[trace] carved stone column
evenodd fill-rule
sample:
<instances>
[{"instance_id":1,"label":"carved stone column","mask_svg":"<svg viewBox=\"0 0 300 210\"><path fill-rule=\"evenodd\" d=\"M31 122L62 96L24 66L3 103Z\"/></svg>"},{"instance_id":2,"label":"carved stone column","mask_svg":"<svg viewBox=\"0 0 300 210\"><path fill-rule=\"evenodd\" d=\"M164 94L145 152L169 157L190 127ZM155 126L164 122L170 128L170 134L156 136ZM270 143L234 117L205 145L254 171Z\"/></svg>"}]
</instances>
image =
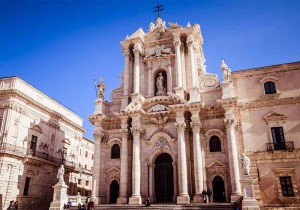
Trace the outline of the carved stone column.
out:
<instances>
[{"instance_id":1,"label":"carved stone column","mask_svg":"<svg viewBox=\"0 0 300 210\"><path fill-rule=\"evenodd\" d=\"M93 164L92 186L92 193L91 198L96 204L101 203L100 190L100 183L101 185L100 179L101 157L101 142L104 136L104 133L100 132L94 132L95 146L95 150Z\"/></svg>"},{"instance_id":2,"label":"carved stone column","mask_svg":"<svg viewBox=\"0 0 300 210\"><path fill-rule=\"evenodd\" d=\"M168 76L167 80L168 78L168 83L167 92L172 92L172 65L170 64L168 64Z\"/></svg>"},{"instance_id":3,"label":"carved stone column","mask_svg":"<svg viewBox=\"0 0 300 210\"><path fill-rule=\"evenodd\" d=\"M133 135L133 148L132 153L133 151L132 166L132 195L129 199L129 204L141 204L140 186L141 176L141 172L140 149L140 136L142 132L142 129L133 127L132 129L131 127L131 131Z\"/></svg>"},{"instance_id":4,"label":"carved stone column","mask_svg":"<svg viewBox=\"0 0 300 210\"><path fill-rule=\"evenodd\" d=\"M199 100L199 92L197 86L198 75L195 67L194 56L194 42L192 38L190 37L188 37L187 42L189 53L189 59L191 75L191 84L192 82L190 89L189 87L190 97L190 102L198 102Z\"/></svg>"},{"instance_id":5,"label":"carved stone column","mask_svg":"<svg viewBox=\"0 0 300 210\"><path fill-rule=\"evenodd\" d=\"M180 204L187 204L191 201L190 200L188 193L187 165L186 156L186 151L185 138L184 131L186 126L184 122L178 122L180 123L175 123L176 129L178 133L178 180L179 190L179 194L177 197L177 203Z\"/></svg>"},{"instance_id":6,"label":"carved stone column","mask_svg":"<svg viewBox=\"0 0 300 210\"><path fill-rule=\"evenodd\" d=\"M203 176L204 170L203 172L202 156L202 152L200 140L200 131L201 125L200 121L196 122L192 122L190 123L193 131L193 143L194 163L194 167L195 187L195 191L194 202L198 202L198 203L203 201L202 196L200 195L203 190L204 179Z\"/></svg>"},{"instance_id":7,"label":"carved stone column","mask_svg":"<svg viewBox=\"0 0 300 210\"><path fill-rule=\"evenodd\" d=\"M149 66L147 66L148 74L148 96L150 97L154 96L153 91L154 86L153 79L152 68Z\"/></svg>"},{"instance_id":8,"label":"carved stone column","mask_svg":"<svg viewBox=\"0 0 300 210\"><path fill-rule=\"evenodd\" d=\"M229 158L229 162L231 178L232 189L231 202L235 201L242 195L240 181L240 176L239 167L238 154L236 144L234 123L235 123L233 118L228 118L230 119L225 119L224 121L227 131L228 152Z\"/></svg>"},{"instance_id":9,"label":"carved stone column","mask_svg":"<svg viewBox=\"0 0 300 210\"><path fill-rule=\"evenodd\" d=\"M122 139L121 158L121 167L120 186L120 194L118 200L117 198L117 203L122 204L126 204L127 202L128 194L127 196L128 186L128 130L129 129L125 128L121 130ZM127 127L127 124L126 125Z\"/></svg>"},{"instance_id":10,"label":"carved stone column","mask_svg":"<svg viewBox=\"0 0 300 210\"><path fill-rule=\"evenodd\" d=\"M142 52L141 45L139 43L135 43L134 50L133 48L134 56L134 89L133 98L135 98L140 92L140 56L141 50Z\"/></svg>"},{"instance_id":11,"label":"carved stone column","mask_svg":"<svg viewBox=\"0 0 300 210\"><path fill-rule=\"evenodd\" d=\"M181 50L180 52L181 41L179 35L175 35L174 38L174 43L173 41L175 48L175 53L176 59L175 57L176 73L176 86L175 91L176 95L180 96L180 97L184 98L183 85L182 77L183 79L183 77L181 65Z\"/></svg>"},{"instance_id":12,"label":"carved stone column","mask_svg":"<svg viewBox=\"0 0 300 210\"><path fill-rule=\"evenodd\" d=\"M123 84L124 84L123 89L122 105L122 109L124 109L128 104L129 87L129 50L127 49L128 50L123 50L123 53L125 61L124 67Z\"/></svg>"},{"instance_id":13,"label":"carved stone column","mask_svg":"<svg viewBox=\"0 0 300 210\"><path fill-rule=\"evenodd\" d=\"M154 171L155 165L153 164L149 164L149 194L150 200L153 204L154 202L155 195L154 190Z\"/></svg>"}]
</instances>

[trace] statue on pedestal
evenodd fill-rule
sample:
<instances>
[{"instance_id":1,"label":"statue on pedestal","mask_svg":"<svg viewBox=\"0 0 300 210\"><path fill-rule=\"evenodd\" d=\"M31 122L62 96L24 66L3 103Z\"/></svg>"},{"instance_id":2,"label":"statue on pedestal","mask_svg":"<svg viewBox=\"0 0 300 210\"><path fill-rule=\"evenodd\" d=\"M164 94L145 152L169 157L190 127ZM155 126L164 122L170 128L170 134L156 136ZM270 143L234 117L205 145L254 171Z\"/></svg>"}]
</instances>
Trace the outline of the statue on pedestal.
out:
<instances>
[{"instance_id":1,"label":"statue on pedestal","mask_svg":"<svg viewBox=\"0 0 300 210\"><path fill-rule=\"evenodd\" d=\"M231 74L231 70L230 69L226 64L224 60L225 59L222 59L221 64L221 69L223 73L223 81L229 81L230 78L229 78Z\"/></svg>"},{"instance_id":2,"label":"statue on pedestal","mask_svg":"<svg viewBox=\"0 0 300 210\"><path fill-rule=\"evenodd\" d=\"M59 183L64 183L64 173L65 171L63 163L58 170L57 179L58 177Z\"/></svg>"},{"instance_id":3,"label":"statue on pedestal","mask_svg":"<svg viewBox=\"0 0 300 210\"><path fill-rule=\"evenodd\" d=\"M242 156L240 160L241 163L243 168L244 175L249 176L250 176L250 166L251 162L249 158L250 157L248 157L243 153L242 152Z\"/></svg>"},{"instance_id":4,"label":"statue on pedestal","mask_svg":"<svg viewBox=\"0 0 300 210\"><path fill-rule=\"evenodd\" d=\"M97 94L98 98L104 99L104 92L106 88L106 86L103 82L103 80L104 79L100 78L100 82L98 85L95 81L95 85L97 88L98 96Z\"/></svg>"}]
</instances>

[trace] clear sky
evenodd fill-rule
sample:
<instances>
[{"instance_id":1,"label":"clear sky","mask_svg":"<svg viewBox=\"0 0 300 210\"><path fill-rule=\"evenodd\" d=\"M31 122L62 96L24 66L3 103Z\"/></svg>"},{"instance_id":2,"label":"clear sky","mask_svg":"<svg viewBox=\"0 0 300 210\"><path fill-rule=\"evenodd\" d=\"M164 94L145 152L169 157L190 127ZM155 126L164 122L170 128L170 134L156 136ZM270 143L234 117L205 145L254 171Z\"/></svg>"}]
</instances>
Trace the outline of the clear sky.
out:
<instances>
[{"instance_id":1,"label":"clear sky","mask_svg":"<svg viewBox=\"0 0 300 210\"><path fill-rule=\"evenodd\" d=\"M110 92L119 86L119 76L123 69L124 61L119 42L133 33L141 26L145 32L149 29L149 23L155 21L157 15L152 12L158 1L142 1L76 1L66 0L64 1L0 1L0 77L17 76L61 103L83 118L86 131L85 136L92 138L93 127L89 122L87 116L93 113L95 96L94 80L102 76L107 87L104 98L110 102ZM181 25L199 23L204 39L204 50L208 72L220 74L220 59L225 58L227 64L233 71L290 62L300 61L300 0L242 0L238 1L220 0L209 0L187 1L160 1L164 6L164 10L161 16L166 22L176 22Z\"/></svg>"}]
</instances>

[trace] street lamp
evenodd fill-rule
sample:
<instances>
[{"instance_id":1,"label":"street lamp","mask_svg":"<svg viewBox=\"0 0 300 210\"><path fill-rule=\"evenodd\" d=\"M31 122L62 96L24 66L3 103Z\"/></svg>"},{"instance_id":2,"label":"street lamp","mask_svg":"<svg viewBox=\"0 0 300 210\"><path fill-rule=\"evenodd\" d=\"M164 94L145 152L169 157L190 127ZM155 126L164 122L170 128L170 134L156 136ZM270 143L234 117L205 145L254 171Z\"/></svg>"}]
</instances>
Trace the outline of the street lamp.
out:
<instances>
[{"instance_id":1,"label":"street lamp","mask_svg":"<svg viewBox=\"0 0 300 210\"><path fill-rule=\"evenodd\" d=\"M61 159L63 165L65 160L66 160L67 152L67 148L63 147L62 149L59 149L57 153L61 154Z\"/></svg>"}]
</instances>

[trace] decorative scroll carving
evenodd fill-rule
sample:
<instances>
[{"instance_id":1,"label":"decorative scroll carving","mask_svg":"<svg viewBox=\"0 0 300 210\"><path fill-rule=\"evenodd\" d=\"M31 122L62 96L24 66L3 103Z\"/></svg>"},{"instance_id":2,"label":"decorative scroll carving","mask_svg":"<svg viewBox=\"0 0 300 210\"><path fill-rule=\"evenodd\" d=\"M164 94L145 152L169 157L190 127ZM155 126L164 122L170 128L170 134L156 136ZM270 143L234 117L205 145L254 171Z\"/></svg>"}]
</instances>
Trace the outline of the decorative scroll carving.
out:
<instances>
[{"instance_id":1,"label":"decorative scroll carving","mask_svg":"<svg viewBox=\"0 0 300 210\"><path fill-rule=\"evenodd\" d=\"M170 146L168 141L165 139L158 139L155 144L153 150L154 151L159 148L166 148L170 150Z\"/></svg>"},{"instance_id":2,"label":"decorative scroll carving","mask_svg":"<svg viewBox=\"0 0 300 210\"><path fill-rule=\"evenodd\" d=\"M150 112L157 112L164 111L168 111L169 109L166 105L160 104L158 104L154 106L147 111Z\"/></svg>"},{"instance_id":3,"label":"decorative scroll carving","mask_svg":"<svg viewBox=\"0 0 300 210\"><path fill-rule=\"evenodd\" d=\"M121 180L120 179L120 170L118 168L114 167L110 169L105 172L107 181L109 181L113 179Z\"/></svg>"}]
</instances>

